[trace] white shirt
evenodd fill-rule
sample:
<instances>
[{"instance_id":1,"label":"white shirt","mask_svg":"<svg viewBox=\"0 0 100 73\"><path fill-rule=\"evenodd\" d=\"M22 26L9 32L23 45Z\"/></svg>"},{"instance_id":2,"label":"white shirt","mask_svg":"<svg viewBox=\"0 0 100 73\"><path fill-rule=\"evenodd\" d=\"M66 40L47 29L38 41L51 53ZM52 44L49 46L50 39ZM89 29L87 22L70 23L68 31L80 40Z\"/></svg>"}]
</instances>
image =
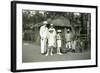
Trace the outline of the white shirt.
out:
<instances>
[{"instance_id":1,"label":"white shirt","mask_svg":"<svg viewBox=\"0 0 100 73\"><path fill-rule=\"evenodd\" d=\"M57 40L61 40L62 39L60 34L57 34Z\"/></svg>"},{"instance_id":2,"label":"white shirt","mask_svg":"<svg viewBox=\"0 0 100 73\"><path fill-rule=\"evenodd\" d=\"M48 28L43 25L43 26L40 27L40 35L42 39L43 39L47 38L48 32Z\"/></svg>"}]
</instances>

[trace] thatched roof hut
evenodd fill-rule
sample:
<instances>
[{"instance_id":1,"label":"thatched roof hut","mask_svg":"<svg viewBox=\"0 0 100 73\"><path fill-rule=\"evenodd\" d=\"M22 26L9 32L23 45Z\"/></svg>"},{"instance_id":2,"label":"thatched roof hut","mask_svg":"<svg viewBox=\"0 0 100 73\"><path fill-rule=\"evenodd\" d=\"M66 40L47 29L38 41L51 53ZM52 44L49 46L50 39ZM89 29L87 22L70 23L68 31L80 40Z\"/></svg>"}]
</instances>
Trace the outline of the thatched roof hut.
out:
<instances>
[{"instance_id":1,"label":"thatched roof hut","mask_svg":"<svg viewBox=\"0 0 100 73\"><path fill-rule=\"evenodd\" d=\"M54 18L51 22L53 25L54 23L54 26L64 27L71 26L70 21L70 20L64 17L60 17L55 19Z\"/></svg>"},{"instance_id":2,"label":"thatched roof hut","mask_svg":"<svg viewBox=\"0 0 100 73\"><path fill-rule=\"evenodd\" d=\"M61 17L52 19L49 23L52 24L54 24L55 27L64 27L71 26L70 21L70 20L62 16ZM43 22L41 22L36 24L32 27L39 27L43 25Z\"/></svg>"}]
</instances>

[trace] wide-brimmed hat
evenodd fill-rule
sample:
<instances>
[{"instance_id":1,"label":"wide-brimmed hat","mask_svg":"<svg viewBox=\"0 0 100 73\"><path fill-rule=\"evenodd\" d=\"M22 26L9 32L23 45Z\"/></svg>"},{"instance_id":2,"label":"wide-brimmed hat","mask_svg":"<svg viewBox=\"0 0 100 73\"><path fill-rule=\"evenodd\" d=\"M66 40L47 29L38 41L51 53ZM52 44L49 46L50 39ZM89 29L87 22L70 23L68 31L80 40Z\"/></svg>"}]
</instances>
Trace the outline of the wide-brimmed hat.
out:
<instances>
[{"instance_id":1,"label":"wide-brimmed hat","mask_svg":"<svg viewBox=\"0 0 100 73\"><path fill-rule=\"evenodd\" d=\"M53 26L55 24L50 24L50 26Z\"/></svg>"},{"instance_id":2,"label":"wide-brimmed hat","mask_svg":"<svg viewBox=\"0 0 100 73\"><path fill-rule=\"evenodd\" d=\"M70 29L67 29L67 31L70 31Z\"/></svg>"},{"instance_id":3,"label":"wide-brimmed hat","mask_svg":"<svg viewBox=\"0 0 100 73\"><path fill-rule=\"evenodd\" d=\"M48 24L48 22L46 21L44 21L43 24Z\"/></svg>"},{"instance_id":4,"label":"wide-brimmed hat","mask_svg":"<svg viewBox=\"0 0 100 73\"><path fill-rule=\"evenodd\" d=\"M57 32L61 32L61 30L57 30Z\"/></svg>"}]
</instances>

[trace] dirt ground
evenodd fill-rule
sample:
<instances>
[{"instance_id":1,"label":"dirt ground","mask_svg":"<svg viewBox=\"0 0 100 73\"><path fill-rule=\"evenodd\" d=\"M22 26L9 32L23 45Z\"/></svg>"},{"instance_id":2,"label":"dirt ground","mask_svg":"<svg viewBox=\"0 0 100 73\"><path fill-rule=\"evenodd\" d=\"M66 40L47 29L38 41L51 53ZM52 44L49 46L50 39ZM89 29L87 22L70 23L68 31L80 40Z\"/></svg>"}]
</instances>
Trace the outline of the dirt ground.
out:
<instances>
[{"instance_id":1,"label":"dirt ground","mask_svg":"<svg viewBox=\"0 0 100 73\"><path fill-rule=\"evenodd\" d=\"M22 61L23 63L34 62L41 62L54 61L61 61L74 60L84 60L92 58L91 57L91 55L90 50L85 51L81 53L75 53L69 52L65 54L61 55L55 54L53 56L49 56L41 55L40 50L41 50L39 45L36 44L32 42L25 42L24 40L22 47Z\"/></svg>"}]
</instances>

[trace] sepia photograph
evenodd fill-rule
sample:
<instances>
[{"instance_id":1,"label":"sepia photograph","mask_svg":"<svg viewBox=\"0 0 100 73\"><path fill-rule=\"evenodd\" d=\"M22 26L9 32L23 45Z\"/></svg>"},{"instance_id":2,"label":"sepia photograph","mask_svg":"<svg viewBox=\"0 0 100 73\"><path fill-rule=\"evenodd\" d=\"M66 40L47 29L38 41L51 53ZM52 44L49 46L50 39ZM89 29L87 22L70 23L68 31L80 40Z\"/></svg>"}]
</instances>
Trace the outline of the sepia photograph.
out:
<instances>
[{"instance_id":1,"label":"sepia photograph","mask_svg":"<svg viewBox=\"0 0 100 73\"><path fill-rule=\"evenodd\" d=\"M37 62L54 61L59 61L76 60L80 60L91 59L91 15L90 13L68 12L58 12L50 11L32 10L24 10L23 8L22 13L22 19L23 27L22 25L23 30L22 35L23 33L23 39L22 37L23 42L22 51L22 61L23 63L32 62Z\"/></svg>"},{"instance_id":2,"label":"sepia photograph","mask_svg":"<svg viewBox=\"0 0 100 73\"><path fill-rule=\"evenodd\" d=\"M12 72L25 71L31 71L46 70L63 69L76 68L93 67L97 67L97 6L79 5L63 4L51 3L31 2L16 1L12 1L11 6L11 31L11 68Z\"/></svg>"}]
</instances>

